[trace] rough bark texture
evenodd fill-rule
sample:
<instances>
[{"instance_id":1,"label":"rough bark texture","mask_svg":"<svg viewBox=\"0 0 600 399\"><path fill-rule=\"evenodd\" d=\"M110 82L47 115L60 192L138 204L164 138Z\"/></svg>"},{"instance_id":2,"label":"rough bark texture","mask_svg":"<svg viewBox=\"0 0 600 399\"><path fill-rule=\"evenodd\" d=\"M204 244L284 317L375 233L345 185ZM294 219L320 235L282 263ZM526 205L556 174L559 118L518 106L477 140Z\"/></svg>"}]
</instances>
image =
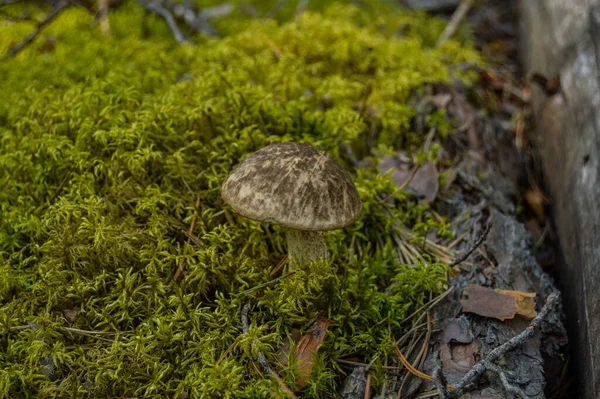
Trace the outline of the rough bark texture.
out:
<instances>
[{"instance_id":1,"label":"rough bark texture","mask_svg":"<svg viewBox=\"0 0 600 399\"><path fill-rule=\"evenodd\" d=\"M564 294L564 307L570 318L570 336L574 345L580 390L579 397L592 398L600 397L600 292L597 288L600 284L600 244L600 215L598 201L600 194L599 170L600 164L600 70L598 61L600 52L600 0L521 0L520 4L521 20L522 58L526 73L536 72L551 78L558 75L561 81L561 91L550 97L537 88L533 92L533 102L538 126L533 140L540 158L549 190L553 200L552 209L564 259L559 281Z\"/></svg>"},{"instance_id":2,"label":"rough bark texture","mask_svg":"<svg viewBox=\"0 0 600 399\"><path fill-rule=\"evenodd\" d=\"M366 372L364 367L356 367L350 375L345 380L340 392L340 396L344 399L363 399L365 395L366 387Z\"/></svg>"}]
</instances>

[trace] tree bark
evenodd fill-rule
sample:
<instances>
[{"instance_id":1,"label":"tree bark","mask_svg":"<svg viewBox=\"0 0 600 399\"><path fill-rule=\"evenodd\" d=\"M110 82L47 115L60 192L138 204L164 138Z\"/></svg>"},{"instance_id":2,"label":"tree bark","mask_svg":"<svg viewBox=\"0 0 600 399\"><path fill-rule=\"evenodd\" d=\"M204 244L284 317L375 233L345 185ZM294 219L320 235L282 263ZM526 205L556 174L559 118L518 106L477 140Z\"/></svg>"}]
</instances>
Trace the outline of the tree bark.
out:
<instances>
[{"instance_id":1,"label":"tree bark","mask_svg":"<svg viewBox=\"0 0 600 399\"><path fill-rule=\"evenodd\" d=\"M591 398L600 397L600 260L600 70L600 0L520 0L519 5L521 16L521 52L526 74L539 73L549 78L560 77L561 89L552 95L534 86L532 93L532 99L537 122L537 128L532 140L540 161L546 184L552 198L551 212L559 236L564 263L558 274L558 283L564 294L564 305L568 317L569 335L575 351L576 374L579 378L580 397Z\"/></svg>"}]
</instances>

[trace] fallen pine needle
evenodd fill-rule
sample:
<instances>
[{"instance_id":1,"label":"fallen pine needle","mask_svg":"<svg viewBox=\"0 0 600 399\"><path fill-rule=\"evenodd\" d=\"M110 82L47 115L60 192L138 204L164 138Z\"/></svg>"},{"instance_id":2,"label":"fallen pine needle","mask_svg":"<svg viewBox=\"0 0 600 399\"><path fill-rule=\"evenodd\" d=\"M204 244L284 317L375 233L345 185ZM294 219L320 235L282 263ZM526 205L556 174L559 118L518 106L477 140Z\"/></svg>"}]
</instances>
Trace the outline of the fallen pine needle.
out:
<instances>
[{"instance_id":1,"label":"fallen pine needle","mask_svg":"<svg viewBox=\"0 0 600 399\"><path fill-rule=\"evenodd\" d=\"M364 399L370 399L371 378L371 373L367 373L366 387L365 390Z\"/></svg>"},{"instance_id":2,"label":"fallen pine needle","mask_svg":"<svg viewBox=\"0 0 600 399\"><path fill-rule=\"evenodd\" d=\"M226 350L220 357L215 364L215 367L219 365L230 352L233 348L236 342L234 341Z\"/></svg>"},{"instance_id":3,"label":"fallen pine needle","mask_svg":"<svg viewBox=\"0 0 600 399\"><path fill-rule=\"evenodd\" d=\"M285 392L289 399L296 399L297 397L278 375L274 374L270 374L277 382L282 390Z\"/></svg>"},{"instance_id":4,"label":"fallen pine needle","mask_svg":"<svg viewBox=\"0 0 600 399\"><path fill-rule=\"evenodd\" d=\"M394 336L391 337L394 341L395 350L400 360L410 373L424 380L431 381L433 380L431 376L420 371L412 366L410 363L404 356L398 347ZM449 390L454 390L454 386L448 385Z\"/></svg>"},{"instance_id":5,"label":"fallen pine needle","mask_svg":"<svg viewBox=\"0 0 600 399\"><path fill-rule=\"evenodd\" d=\"M284 266L288 259L288 254L286 254L280 261L276 267L270 272L270 276L272 277Z\"/></svg>"}]
</instances>

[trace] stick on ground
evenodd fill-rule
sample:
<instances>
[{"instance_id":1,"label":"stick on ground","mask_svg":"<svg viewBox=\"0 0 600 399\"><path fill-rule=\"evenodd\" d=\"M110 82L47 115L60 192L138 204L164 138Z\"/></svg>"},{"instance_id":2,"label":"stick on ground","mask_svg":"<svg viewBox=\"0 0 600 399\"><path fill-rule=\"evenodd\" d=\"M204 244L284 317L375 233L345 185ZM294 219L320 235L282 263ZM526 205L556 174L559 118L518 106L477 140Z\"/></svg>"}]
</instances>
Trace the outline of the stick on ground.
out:
<instances>
[{"instance_id":1,"label":"stick on ground","mask_svg":"<svg viewBox=\"0 0 600 399\"><path fill-rule=\"evenodd\" d=\"M138 0L139 3L149 11L163 18L171 30L175 39L179 44L183 44L186 40L185 37L179 28L172 14L165 8L159 3L154 1L148 2L144 0Z\"/></svg>"},{"instance_id":2,"label":"stick on ground","mask_svg":"<svg viewBox=\"0 0 600 399\"><path fill-rule=\"evenodd\" d=\"M242 325L242 331L247 334L249 330L249 321L248 319L249 305L245 304L242 309L241 319ZM269 366L264 356L260 350L258 350L258 361L262 368L263 368L264 372L270 375L274 375L275 374Z\"/></svg>"},{"instance_id":3,"label":"stick on ground","mask_svg":"<svg viewBox=\"0 0 600 399\"><path fill-rule=\"evenodd\" d=\"M548 296L546 303L538 315L532 321L526 329L518 335L491 351L486 357L475 364L464 376L447 397L452 398L456 398L460 396L467 385L487 370L496 371L487 367L492 362L513 349L521 345L529 338L534 335L536 330L554 307L560 302L560 292L554 292ZM443 381L443 375L440 367L434 375L433 378L439 393L440 397L444 397L446 385Z\"/></svg>"},{"instance_id":4,"label":"stick on ground","mask_svg":"<svg viewBox=\"0 0 600 399\"><path fill-rule=\"evenodd\" d=\"M3 58L5 59L13 56L17 54L21 51L32 42L37 36L41 30L55 18L65 9L70 5L69 1L65 0L60 0L55 6L40 22L38 22L33 31L21 42L15 46L8 50L8 51Z\"/></svg>"},{"instance_id":5,"label":"stick on ground","mask_svg":"<svg viewBox=\"0 0 600 399\"><path fill-rule=\"evenodd\" d=\"M456 32L461 22L464 18L473 4L473 0L462 0L460 4L455 11L451 18L451 19L438 39L436 43L436 47L438 47L444 42L451 38Z\"/></svg>"},{"instance_id":6,"label":"stick on ground","mask_svg":"<svg viewBox=\"0 0 600 399\"><path fill-rule=\"evenodd\" d=\"M449 268L455 266L463 262L482 244L489 233L493 225L493 221L489 222L484 231L471 248L463 254L459 256L456 260L449 264Z\"/></svg>"}]
</instances>

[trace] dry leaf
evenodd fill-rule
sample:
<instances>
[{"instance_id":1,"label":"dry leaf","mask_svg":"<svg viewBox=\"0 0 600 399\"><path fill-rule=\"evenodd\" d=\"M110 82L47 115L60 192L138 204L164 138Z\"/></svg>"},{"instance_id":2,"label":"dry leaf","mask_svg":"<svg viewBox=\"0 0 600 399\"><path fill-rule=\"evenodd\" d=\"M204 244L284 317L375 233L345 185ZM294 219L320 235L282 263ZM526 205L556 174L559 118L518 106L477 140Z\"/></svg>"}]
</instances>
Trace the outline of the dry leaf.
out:
<instances>
[{"instance_id":1,"label":"dry leaf","mask_svg":"<svg viewBox=\"0 0 600 399\"><path fill-rule=\"evenodd\" d=\"M438 172L434 163L430 161L418 169L406 187L406 189L411 191L418 196L425 197L428 202L433 202L437 195L439 187ZM391 157L383 156L379 162L379 169L381 174L385 174L388 170L393 169L391 176L395 184L399 187L403 185L406 181L410 179L413 173L412 168L406 163L397 161Z\"/></svg>"},{"instance_id":2,"label":"dry leaf","mask_svg":"<svg viewBox=\"0 0 600 399\"><path fill-rule=\"evenodd\" d=\"M518 291L494 290L490 288L469 284L463 293L469 297L460 301L463 307L462 311L477 314L486 317L495 318L502 321L513 318L518 314L528 318L532 318L536 316L534 298L537 294Z\"/></svg>"},{"instance_id":3,"label":"dry leaf","mask_svg":"<svg viewBox=\"0 0 600 399\"><path fill-rule=\"evenodd\" d=\"M325 319L319 318L308 332L301 338L296 330L292 332L292 341L297 342L296 349L296 356L298 368L295 383L295 391L299 391L305 387L312 371L319 345L324 341L330 321ZM280 353L280 360L283 365L287 365L287 355L290 349L290 343L287 339Z\"/></svg>"}]
</instances>

